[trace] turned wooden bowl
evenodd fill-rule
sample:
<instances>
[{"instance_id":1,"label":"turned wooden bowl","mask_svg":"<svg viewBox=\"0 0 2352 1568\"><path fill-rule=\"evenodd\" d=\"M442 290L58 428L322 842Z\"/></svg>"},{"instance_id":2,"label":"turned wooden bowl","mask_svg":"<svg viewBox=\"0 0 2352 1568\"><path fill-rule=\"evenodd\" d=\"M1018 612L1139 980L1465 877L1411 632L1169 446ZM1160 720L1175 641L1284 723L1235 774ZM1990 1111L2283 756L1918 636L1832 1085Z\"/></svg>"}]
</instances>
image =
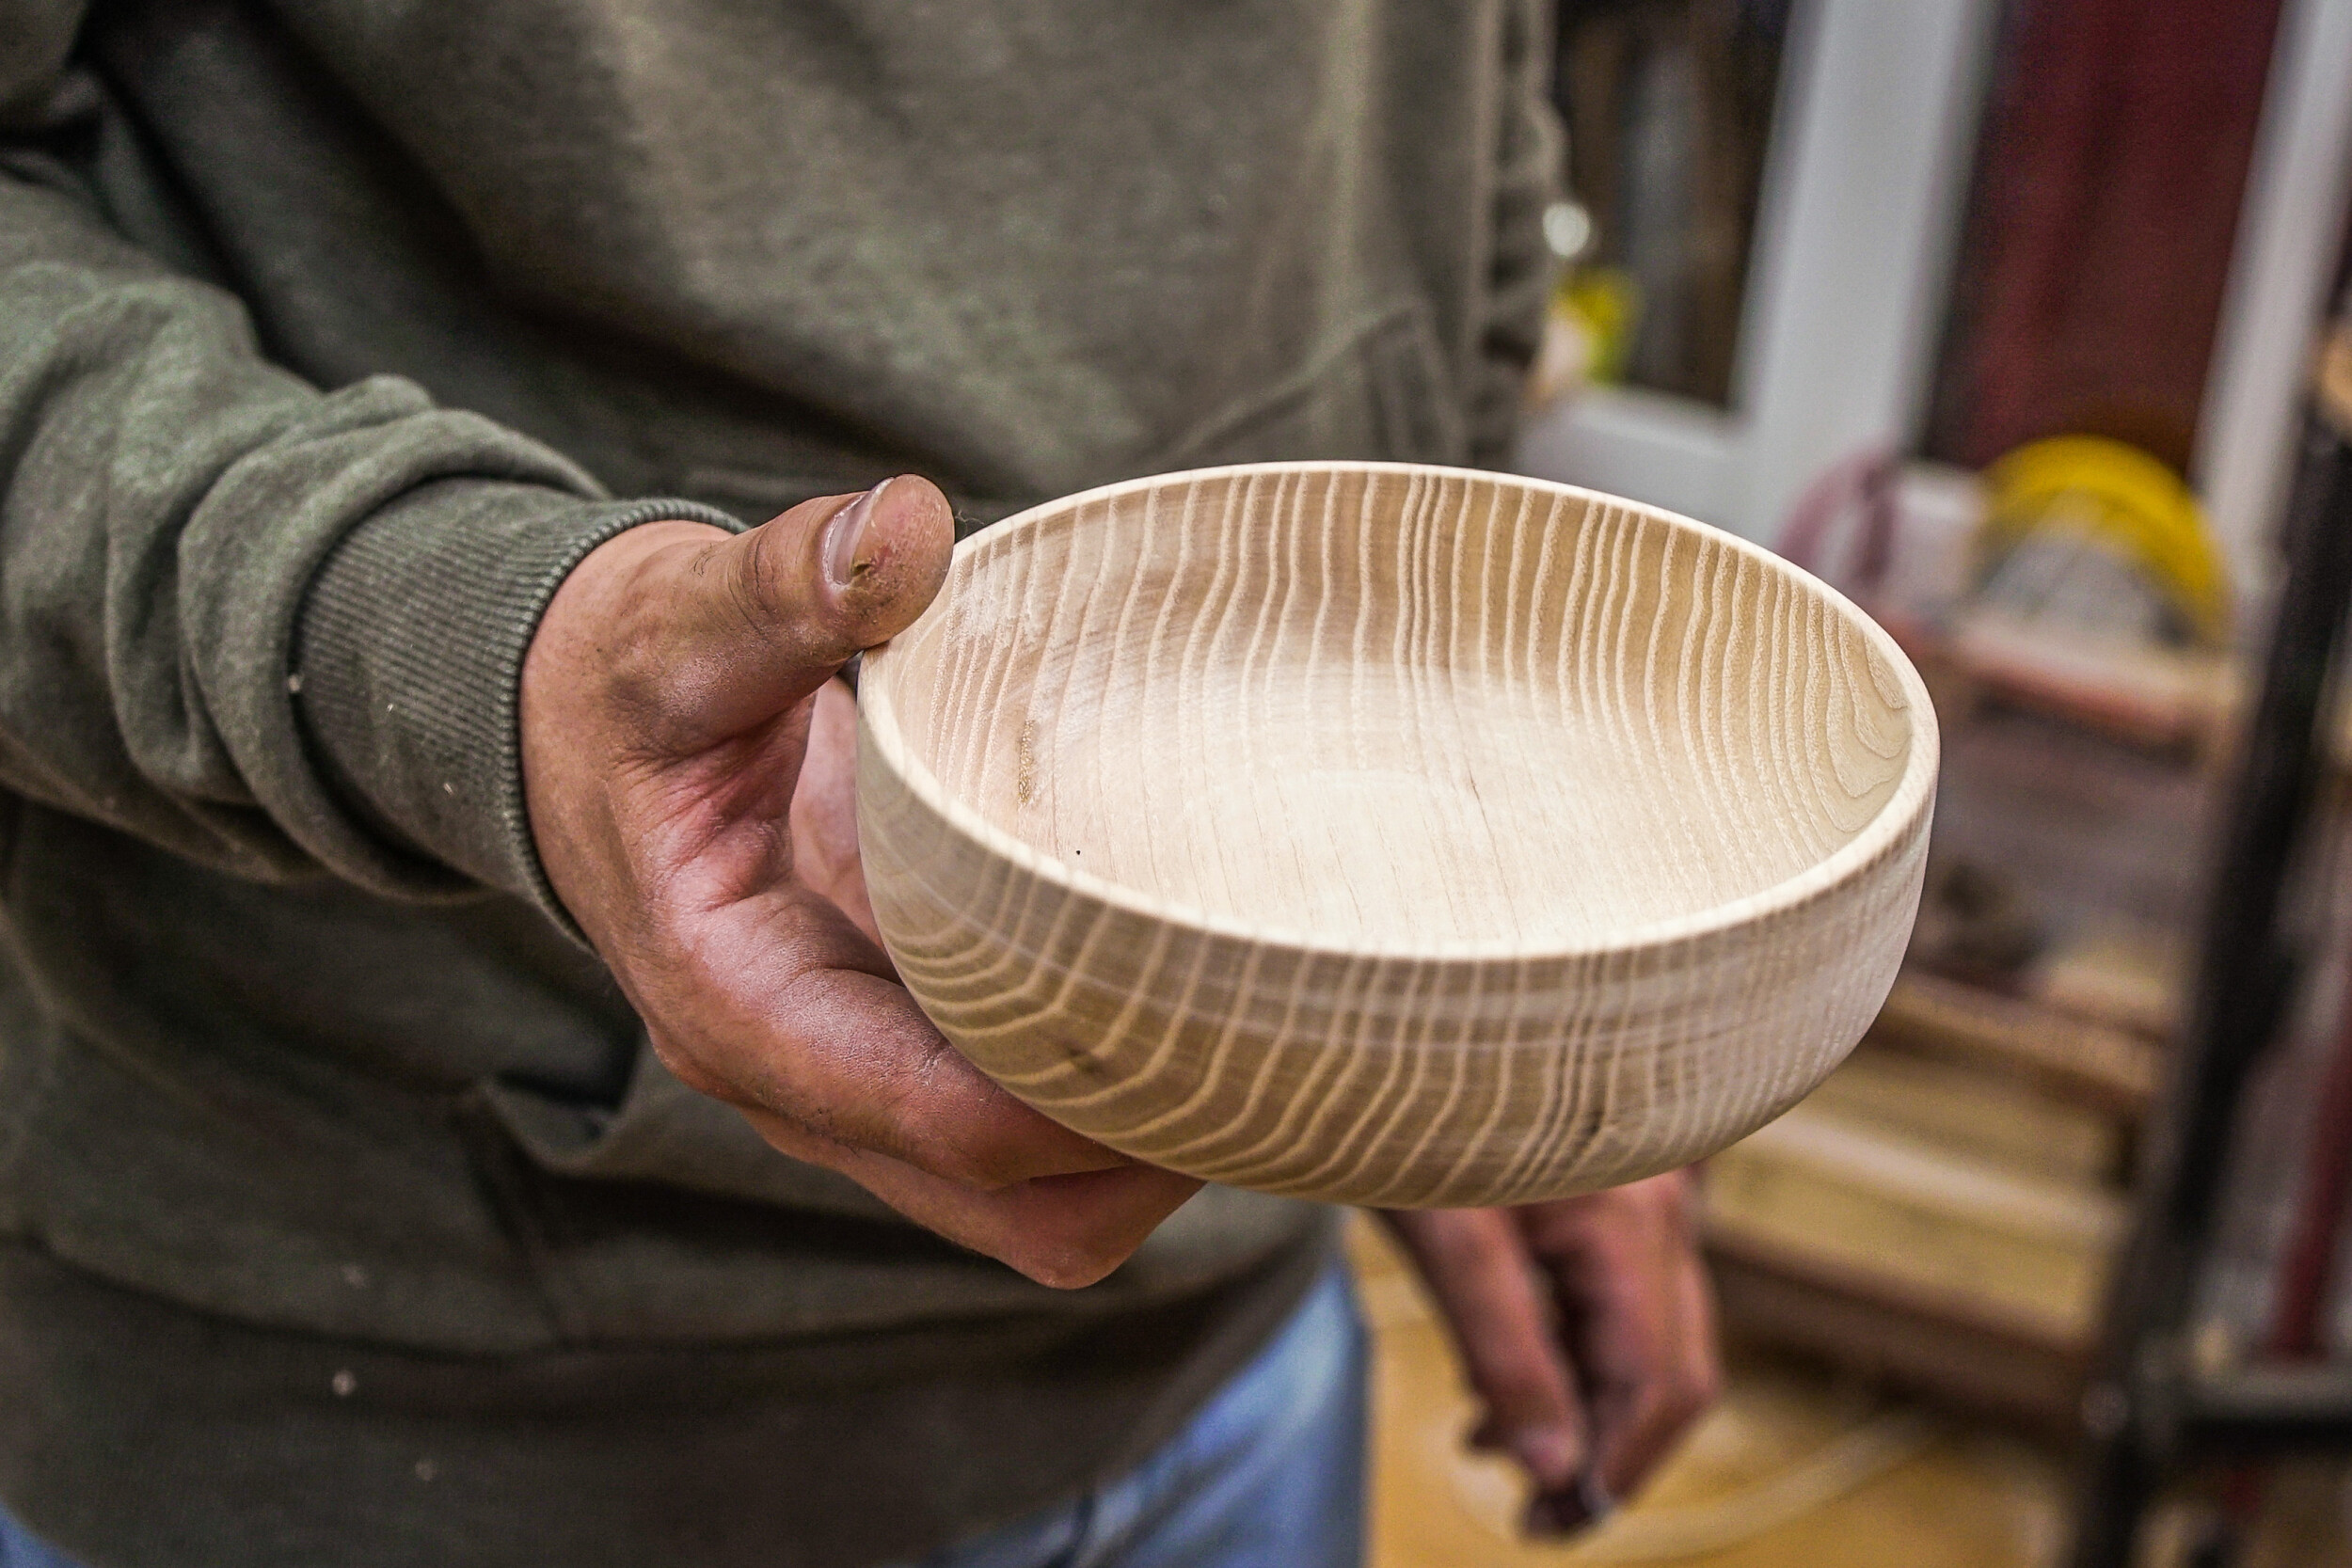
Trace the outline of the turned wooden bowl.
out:
<instances>
[{"instance_id":1,"label":"turned wooden bowl","mask_svg":"<svg viewBox=\"0 0 2352 1568\"><path fill-rule=\"evenodd\" d=\"M1384 1207L1528 1202L1622 1182L1704 1157L1776 1116L1821 1080L1864 1032L1890 987L1918 903L1938 747L1933 715L1918 675L1889 637L1839 594L1766 551L1707 526L1605 496L1526 479L1398 465L1308 463L1204 470L1118 484L1033 509L961 545L935 605L863 666L859 775L861 846L875 913L903 980L950 1042L998 1083L1054 1119L1145 1162L1242 1187Z\"/></svg>"}]
</instances>

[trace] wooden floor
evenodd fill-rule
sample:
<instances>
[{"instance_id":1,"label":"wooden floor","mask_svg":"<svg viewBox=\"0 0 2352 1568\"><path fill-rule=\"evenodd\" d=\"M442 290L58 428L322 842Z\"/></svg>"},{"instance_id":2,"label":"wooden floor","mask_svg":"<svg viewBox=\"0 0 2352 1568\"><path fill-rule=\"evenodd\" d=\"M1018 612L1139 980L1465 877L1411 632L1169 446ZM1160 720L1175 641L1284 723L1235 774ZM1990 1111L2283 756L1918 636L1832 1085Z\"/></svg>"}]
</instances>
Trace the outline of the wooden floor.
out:
<instances>
[{"instance_id":1,"label":"wooden floor","mask_svg":"<svg viewBox=\"0 0 2352 1568\"><path fill-rule=\"evenodd\" d=\"M1644 1494L1601 1528L1571 1544L1525 1542L1514 1528L1524 1493L1508 1465L1467 1456L1460 1442L1475 1411L1442 1328L1406 1266L1368 1221L1351 1227L1350 1245L1375 1348L1371 1568L1584 1568L1642 1563L1714 1568L2053 1568L2063 1546L2065 1480L2056 1454L1997 1429L1886 1401L1801 1363L1735 1358L1725 1397ZM2352 1568L2352 1466L2330 1461L2282 1465L2259 1484L2260 1513L2246 1532L2237 1568ZM2193 1542L2215 1515L2210 1494L2188 1493L2159 1505L2143 1538L2142 1568L2186 1568Z\"/></svg>"},{"instance_id":2,"label":"wooden floor","mask_svg":"<svg viewBox=\"0 0 2352 1568\"><path fill-rule=\"evenodd\" d=\"M1466 1457L1458 1441L1473 1415L1442 1328L1395 1258L1366 1226L1355 1241L1366 1312L1377 1339L1372 1568L1564 1568L1643 1562L1703 1564L1714 1568L2042 1568L2056 1554L2062 1517L2060 1471L2053 1457L2013 1438L1879 1400L1803 1367L1750 1359L1735 1365L1726 1397L1645 1494L1606 1527L1574 1544L1525 1543L1514 1528L1522 1492L1506 1464Z\"/></svg>"}]
</instances>

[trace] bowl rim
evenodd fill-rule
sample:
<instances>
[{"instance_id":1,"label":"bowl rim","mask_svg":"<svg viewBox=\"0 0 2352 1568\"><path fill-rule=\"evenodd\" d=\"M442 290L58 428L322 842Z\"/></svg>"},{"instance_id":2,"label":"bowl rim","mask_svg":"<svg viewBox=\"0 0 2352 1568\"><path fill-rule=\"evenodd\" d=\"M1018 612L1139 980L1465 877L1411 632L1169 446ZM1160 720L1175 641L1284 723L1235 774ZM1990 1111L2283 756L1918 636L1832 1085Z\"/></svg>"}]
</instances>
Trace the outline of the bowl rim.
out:
<instances>
[{"instance_id":1,"label":"bowl rim","mask_svg":"<svg viewBox=\"0 0 2352 1568\"><path fill-rule=\"evenodd\" d=\"M1894 793L1856 835L1832 854L1763 889L1705 909L1620 927L1604 939L1547 944L1508 939L1372 940L1337 938L1280 923L1248 920L1148 894L1050 857L993 823L946 788L904 740L888 689L888 641L866 652L858 702L861 746L870 741L903 785L956 831L1038 879L1124 912L1262 948L1288 950L1311 957L1437 962L1581 960L1690 943L1793 910L1848 882L1912 832L1932 801L1940 756L1940 727L1923 678L1891 634L1836 588L1758 544L1681 514L1587 487L1516 474L1440 465L1380 461L1307 460L1213 466L1138 477L1081 491L1025 509L956 544L958 557L1044 518L1134 492L1233 476L1327 473L1374 474L1497 483L1635 510L1673 526L1690 529L1798 582L1856 626L1896 674L1913 727L1909 755ZM907 631L945 610L944 593Z\"/></svg>"}]
</instances>

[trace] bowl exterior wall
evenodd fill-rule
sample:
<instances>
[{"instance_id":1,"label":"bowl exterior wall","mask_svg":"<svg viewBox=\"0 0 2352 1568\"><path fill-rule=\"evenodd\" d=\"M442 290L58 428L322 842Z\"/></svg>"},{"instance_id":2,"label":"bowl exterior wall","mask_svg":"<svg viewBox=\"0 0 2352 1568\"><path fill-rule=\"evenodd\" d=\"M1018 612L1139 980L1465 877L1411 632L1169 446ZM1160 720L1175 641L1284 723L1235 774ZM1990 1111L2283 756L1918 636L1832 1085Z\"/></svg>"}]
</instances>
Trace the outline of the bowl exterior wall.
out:
<instances>
[{"instance_id":1,"label":"bowl exterior wall","mask_svg":"<svg viewBox=\"0 0 2352 1568\"><path fill-rule=\"evenodd\" d=\"M993 850L907 784L861 721L860 834L875 915L905 983L946 1038L998 1084L1058 1122L1141 1160L1232 1186L1383 1208L1526 1203L1610 1186L1704 1158L1775 1117L1824 1078L1867 1029L1894 980L1918 902L1931 813L1924 795L1875 858L1808 896L1731 927L1597 953L1452 959L1310 949L1166 920Z\"/></svg>"}]
</instances>

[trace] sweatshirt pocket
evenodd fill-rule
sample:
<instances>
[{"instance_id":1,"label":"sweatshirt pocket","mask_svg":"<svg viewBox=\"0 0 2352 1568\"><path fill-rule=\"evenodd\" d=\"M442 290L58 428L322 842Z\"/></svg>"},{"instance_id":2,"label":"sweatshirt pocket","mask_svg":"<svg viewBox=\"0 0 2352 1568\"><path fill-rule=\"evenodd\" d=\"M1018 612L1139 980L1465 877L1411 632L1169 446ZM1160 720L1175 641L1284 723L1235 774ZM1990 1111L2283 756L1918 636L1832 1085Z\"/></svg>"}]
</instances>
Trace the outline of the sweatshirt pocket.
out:
<instances>
[{"instance_id":1,"label":"sweatshirt pocket","mask_svg":"<svg viewBox=\"0 0 2352 1568\"><path fill-rule=\"evenodd\" d=\"M885 1330L931 1322L1036 1310L1051 1294L1000 1266L918 1229L846 1178L771 1150L736 1110L686 1088L643 1046L632 1082L618 1107L604 1107L501 1081L480 1084L460 1107L461 1128L476 1170L518 1249L558 1340L572 1345L745 1341Z\"/></svg>"}]
</instances>

